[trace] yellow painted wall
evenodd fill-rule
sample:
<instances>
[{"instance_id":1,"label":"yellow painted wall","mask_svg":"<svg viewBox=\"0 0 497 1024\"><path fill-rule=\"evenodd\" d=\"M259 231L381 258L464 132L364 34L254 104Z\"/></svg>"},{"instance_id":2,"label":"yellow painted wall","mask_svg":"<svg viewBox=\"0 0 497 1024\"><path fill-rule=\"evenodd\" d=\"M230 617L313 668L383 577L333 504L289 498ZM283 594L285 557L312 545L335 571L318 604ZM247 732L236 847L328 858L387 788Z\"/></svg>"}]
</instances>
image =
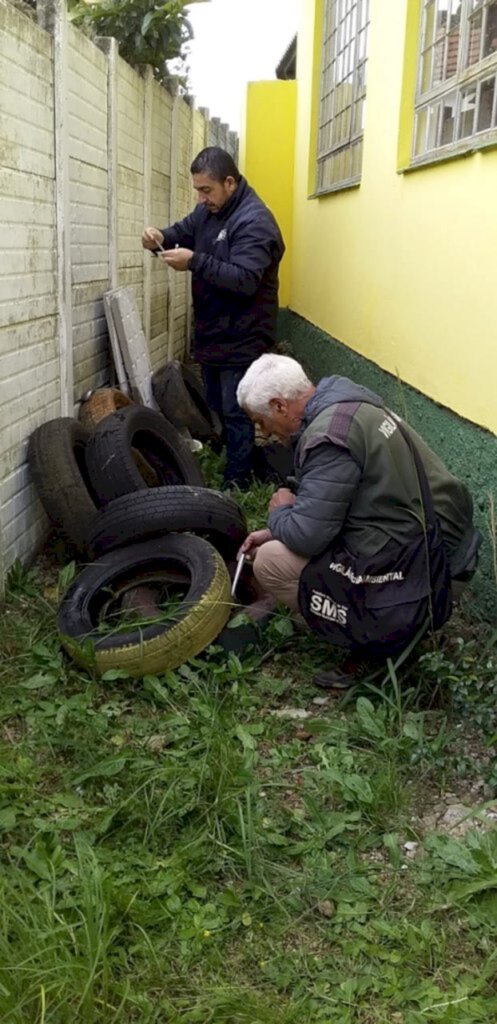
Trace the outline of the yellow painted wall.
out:
<instances>
[{"instance_id":1,"label":"yellow painted wall","mask_svg":"<svg viewBox=\"0 0 497 1024\"><path fill-rule=\"evenodd\" d=\"M460 415L497 433L497 149L491 149L403 174L397 168L409 160L420 0L371 0L371 16L363 173L361 187L319 198L308 198L313 189L316 143L316 96L320 69L322 0L302 0L298 52L298 83L290 307L323 330ZM247 167L261 138L254 129L248 133ZM257 186L263 194L265 186L259 177Z\"/></svg>"},{"instance_id":2,"label":"yellow painted wall","mask_svg":"<svg viewBox=\"0 0 497 1024\"><path fill-rule=\"evenodd\" d=\"M294 167L296 112L296 83L292 81L269 81L248 84L246 111L240 158L241 168L249 183L273 212L282 232L287 251L282 262L280 272L280 306L288 306L290 299L293 202L294 192Z\"/></svg>"},{"instance_id":3,"label":"yellow painted wall","mask_svg":"<svg viewBox=\"0 0 497 1024\"><path fill-rule=\"evenodd\" d=\"M303 0L299 39L298 96L291 307L324 330L436 400L477 423L497 432L497 313L495 309L497 286L497 148L404 174L397 173L398 153L405 153L405 123L399 147L400 108L408 119L407 133L410 138L412 104L403 92L403 75L417 46L418 17L407 20L409 0L372 0L363 174L361 188L308 200L310 162L314 166L314 150L310 153L313 106L313 63L321 0Z\"/></svg>"}]
</instances>

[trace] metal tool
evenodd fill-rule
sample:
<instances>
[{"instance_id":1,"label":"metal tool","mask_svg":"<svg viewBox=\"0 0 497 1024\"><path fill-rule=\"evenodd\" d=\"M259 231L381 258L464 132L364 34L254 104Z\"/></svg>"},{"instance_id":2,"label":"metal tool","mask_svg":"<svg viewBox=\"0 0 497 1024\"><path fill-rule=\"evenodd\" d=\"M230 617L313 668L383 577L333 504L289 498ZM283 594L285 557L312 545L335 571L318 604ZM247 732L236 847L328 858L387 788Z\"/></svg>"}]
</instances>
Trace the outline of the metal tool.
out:
<instances>
[{"instance_id":1,"label":"metal tool","mask_svg":"<svg viewBox=\"0 0 497 1024\"><path fill-rule=\"evenodd\" d=\"M158 248L162 253L166 253L167 249L166 251L163 246L159 243L157 243ZM179 243L176 243L174 247L176 249L180 248L179 247Z\"/></svg>"},{"instance_id":2,"label":"metal tool","mask_svg":"<svg viewBox=\"0 0 497 1024\"><path fill-rule=\"evenodd\" d=\"M239 559L238 562L233 581L231 591L231 596L235 598L236 591L241 574L246 558L246 554L242 554Z\"/></svg>"}]
</instances>

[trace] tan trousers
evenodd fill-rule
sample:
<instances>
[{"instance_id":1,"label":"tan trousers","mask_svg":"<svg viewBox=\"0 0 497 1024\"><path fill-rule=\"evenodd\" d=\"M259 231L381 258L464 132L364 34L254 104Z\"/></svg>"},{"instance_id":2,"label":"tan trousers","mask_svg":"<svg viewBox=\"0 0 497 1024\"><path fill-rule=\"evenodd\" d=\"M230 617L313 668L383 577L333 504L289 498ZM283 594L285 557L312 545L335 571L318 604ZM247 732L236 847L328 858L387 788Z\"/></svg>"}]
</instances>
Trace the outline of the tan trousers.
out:
<instances>
[{"instance_id":1,"label":"tan trousers","mask_svg":"<svg viewBox=\"0 0 497 1024\"><path fill-rule=\"evenodd\" d=\"M305 566L309 560L290 551L287 547L277 540L272 540L258 548L253 565L253 570L256 578L263 591L286 605L293 611L299 612L298 599L298 589L300 576ZM456 603L468 584L452 581L452 592Z\"/></svg>"},{"instance_id":2,"label":"tan trousers","mask_svg":"<svg viewBox=\"0 0 497 1024\"><path fill-rule=\"evenodd\" d=\"M254 574L262 589L277 600L282 602L294 611L298 611L298 588L300 576L308 560L291 552L285 545L275 539L267 542L257 549L253 565Z\"/></svg>"}]
</instances>

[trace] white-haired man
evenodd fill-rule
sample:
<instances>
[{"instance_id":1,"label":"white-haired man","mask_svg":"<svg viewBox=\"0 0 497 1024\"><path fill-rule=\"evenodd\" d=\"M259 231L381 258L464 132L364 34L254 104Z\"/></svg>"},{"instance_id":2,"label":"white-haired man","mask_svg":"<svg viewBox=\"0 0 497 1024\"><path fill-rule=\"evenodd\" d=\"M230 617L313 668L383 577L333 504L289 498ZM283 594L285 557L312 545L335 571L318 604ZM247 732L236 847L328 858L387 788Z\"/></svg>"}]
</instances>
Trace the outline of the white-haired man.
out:
<instances>
[{"instance_id":1,"label":"white-haired man","mask_svg":"<svg viewBox=\"0 0 497 1024\"><path fill-rule=\"evenodd\" d=\"M394 413L387 409L378 395L344 377L332 376L313 385L298 362L286 356L264 354L249 367L237 389L238 402L263 432L295 445L295 476L292 488L279 488L270 500L268 528L250 533L240 551L253 558L254 574L265 593L301 612L311 629L349 652L385 656L398 654L426 625L438 628L450 616L452 581L467 581L475 570L481 537L472 522L472 499L466 487L451 474L423 440ZM319 684L332 686L349 683L351 678L336 671L322 677Z\"/></svg>"}]
</instances>

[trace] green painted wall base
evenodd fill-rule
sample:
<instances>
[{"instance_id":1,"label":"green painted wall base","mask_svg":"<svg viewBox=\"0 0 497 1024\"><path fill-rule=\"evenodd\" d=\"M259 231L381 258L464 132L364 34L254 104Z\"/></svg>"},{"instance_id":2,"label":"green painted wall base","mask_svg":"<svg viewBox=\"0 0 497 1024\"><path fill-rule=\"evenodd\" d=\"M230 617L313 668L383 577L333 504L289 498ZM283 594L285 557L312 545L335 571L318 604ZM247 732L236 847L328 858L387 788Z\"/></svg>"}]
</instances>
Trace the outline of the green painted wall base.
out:
<instances>
[{"instance_id":1,"label":"green painted wall base","mask_svg":"<svg viewBox=\"0 0 497 1024\"><path fill-rule=\"evenodd\" d=\"M310 377L315 381L322 377L337 374L349 377L379 393L388 406L398 412L416 429L456 476L465 482L473 497L475 508L475 520L484 537L479 568L465 596L465 606L473 605L477 612L492 621L497 619L497 584L496 559L490 526L492 503L495 502L495 516L497 520L497 438L492 434L459 417L449 410L437 404L328 335L287 308L280 312L279 339L288 343L292 353L304 366Z\"/></svg>"}]
</instances>

